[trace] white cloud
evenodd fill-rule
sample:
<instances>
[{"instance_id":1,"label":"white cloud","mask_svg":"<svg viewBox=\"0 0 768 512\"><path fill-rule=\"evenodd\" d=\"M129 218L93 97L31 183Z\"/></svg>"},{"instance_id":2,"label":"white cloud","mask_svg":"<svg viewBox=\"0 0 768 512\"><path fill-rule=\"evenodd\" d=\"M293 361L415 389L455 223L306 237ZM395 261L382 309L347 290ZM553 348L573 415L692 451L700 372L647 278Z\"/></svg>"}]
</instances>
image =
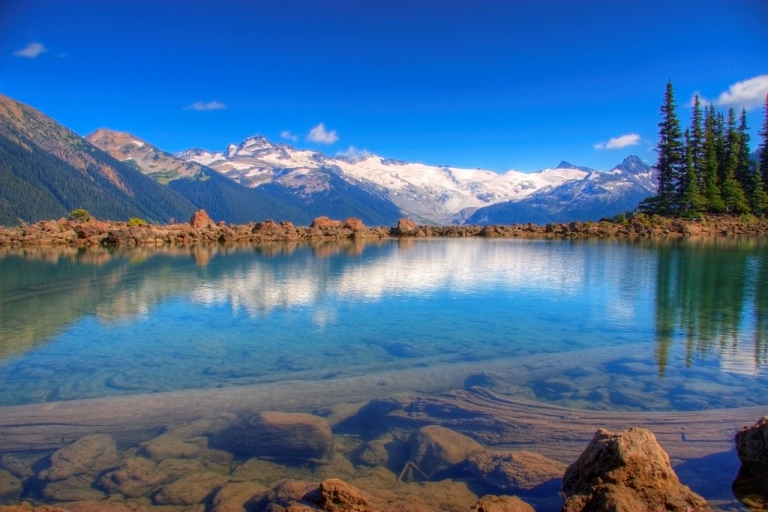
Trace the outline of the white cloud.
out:
<instances>
[{"instance_id":1,"label":"white cloud","mask_svg":"<svg viewBox=\"0 0 768 512\"><path fill-rule=\"evenodd\" d=\"M25 47L13 53L14 56L29 58L33 59L44 53L49 50L41 43L37 42L32 42Z\"/></svg>"},{"instance_id":2,"label":"white cloud","mask_svg":"<svg viewBox=\"0 0 768 512\"><path fill-rule=\"evenodd\" d=\"M332 144L339 140L338 133L334 130L327 131L324 124L322 122L317 125L311 129L307 137L308 141L317 142L325 144Z\"/></svg>"},{"instance_id":3,"label":"white cloud","mask_svg":"<svg viewBox=\"0 0 768 512\"><path fill-rule=\"evenodd\" d=\"M351 145L348 149L341 151L337 152L336 156L342 157L347 159L356 160L362 160L372 155L372 153L365 149L359 149Z\"/></svg>"},{"instance_id":4,"label":"white cloud","mask_svg":"<svg viewBox=\"0 0 768 512\"><path fill-rule=\"evenodd\" d=\"M284 139L289 140L293 142L297 142L298 140L298 136L294 134L289 130L285 130L281 131L280 136Z\"/></svg>"},{"instance_id":5,"label":"white cloud","mask_svg":"<svg viewBox=\"0 0 768 512\"><path fill-rule=\"evenodd\" d=\"M638 145L640 142L640 137L638 134L632 133L609 139L609 142L602 142L594 145L594 148L599 150L606 149L618 149L630 146Z\"/></svg>"},{"instance_id":6,"label":"white cloud","mask_svg":"<svg viewBox=\"0 0 768 512\"><path fill-rule=\"evenodd\" d=\"M207 102L197 101L191 105L183 108L184 110L207 111L211 111L215 110L224 109L225 105L222 103L217 101L213 101Z\"/></svg>"},{"instance_id":7,"label":"white cloud","mask_svg":"<svg viewBox=\"0 0 768 512\"><path fill-rule=\"evenodd\" d=\"M719 106L744 108L748 110L762 105L768 93L768 74L763 74L734 84L729 87L728 91L721 93L714 103Z\"/></svg>"}]
</instances>

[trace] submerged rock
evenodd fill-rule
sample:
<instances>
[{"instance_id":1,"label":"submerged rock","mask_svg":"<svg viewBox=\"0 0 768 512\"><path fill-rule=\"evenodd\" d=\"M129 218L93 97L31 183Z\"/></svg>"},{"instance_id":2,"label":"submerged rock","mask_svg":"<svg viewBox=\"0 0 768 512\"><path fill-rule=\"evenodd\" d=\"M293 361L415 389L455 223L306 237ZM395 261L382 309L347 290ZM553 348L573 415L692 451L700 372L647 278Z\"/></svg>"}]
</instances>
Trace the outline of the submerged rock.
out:
<instances>
[{"instance_id":1,"label":"submerged rock","mask_svg":"<svg viewBox=\"0 0 768 512\"><path fill-rule=\"evenodd\" d=\"M255 496L261 495L268 489L263 485L255 482L246 481L242 482L230 482L224 485L216 494L213 499L212 508L212 512L243 512L246 503Z\"/></svg>"},{"instance_id":2,"label":"submerged rock","mask_svg":"<svg viewBox=\"0 0 768 512\"><path fill-rule=\"evenodd\" d=\"M561 477L567 468L565 464L553 460L536 453L524 451L494 452L486 451L469 457L469 471L479 477L487 484L504 492L513 492L519 490L529 490L546 485L552 485L556 490L559 486Z\"/></svg>"},{"instance_id":3,"label":"submerged rock","mask_svg":"<svg viewBox=\"0 0 768 512\"><path fill-rule=\"evenodd\" d=\"M658 444L652 432L641 428L631 428L625 431L615 434L605 429L599 429L581 456L565 472L562 488L566 499L562 512L584 512L609 510L644 511L662 510L673 512L684 512L711 510L704 499L682 484L670 466L669 457Z\"/></svg>"},{"instance_id":4,"label":"submerged rock","mask_svg":"<svg viewBox=\"0 0 768 512\"><path fill-rule=\"evenodd\" d=\"M247 418L225 430L215 437L216 444L234 453L287 459L318 460L327 458L332 450L333 440L330 426L324 418L305 413L263 412Z\"/></svg>"},{"instance_id":5,"label":"submerged rock","mask_svg":"<svg viewBox=\"0 0 768 512\"><path fill-rule=\"evenodd\" d=\"M12 501L16 499L20 496L22 489L22 482L7 470L0 470L0 503L4 503Z\"/></svg>"},{"instance_id":6,"label":"submerged rock","mask_svg":"<svg viewBox=\"0 0 768 512\"><path fill-rule=\"evenodd\" d=\"M148 494L170 479L167 473L158 470L155 462L139 457L132 457L122 461L116 470L105 474L100 480L102 487L113 493L118 492L129 498L141 497Z\"/></svg>"},{"instance_id":7,"label":"submerged rock","mask_svg":"<svg viewBox=\"0 0 768 512\"><path fill-rule=\"evenodd\" d=\"M441 426L430 425L421 428L412 435L410 443L411 450L410 461L425 475L430 478L442 472L458 469L467 463L468 457L483 451L483 446L473 439Z\"/></svg>"},{"instance_id":8,"label":"submerged rock","mask_svg":"<svg viewBox=\"0 0 768 512\"><path fill-rule=\"evenodd\" d=\"M764 416L756 423L750 427L743 427L735 436L736 446L739 458L742 463L758 463L768 465L768 416Z\"/></svg>"},{"instance_id":9,"label":"submerged rock","mask_svg":"<svg viewBox=\"0 0 768 512\"><path fill-rule=\"evenodd\" d=\"M116 466L118 462L116 445L112 437L106 434L90 434L80 438L73 443L58 450L51 457L51 467L40 472L38 476L41 480L51 481L62 480L86 473L97 473L103 470Z\"/></svg>"},{"instance_id":10,"label":"submerged rock","mask_svg":"<svg viewBox=\"0 0 768 512\"><path fill-rule=\"evenodd\" d=\"M229 477L217 473L207 472L190 475L174 482L164 487L154 496L153 500L156 504L163 505L194 505L212 498L215 493L229 481Z\"/></svg>"},{"instance_id":11,"label":"submerged rock","mask_svg":"<svg viewBox=\"0 0 768 512\"><path fill-rule=\"evenodd\" d=\"M361 512L372 512L375 510L373 506L371 497L359 489L348 484L342 480L334 479L328 479L321 482L317 490L310 493L303 498L317 505L324 511L329 512L346 512L350 511Z\"/></svg>"}]
</instances>

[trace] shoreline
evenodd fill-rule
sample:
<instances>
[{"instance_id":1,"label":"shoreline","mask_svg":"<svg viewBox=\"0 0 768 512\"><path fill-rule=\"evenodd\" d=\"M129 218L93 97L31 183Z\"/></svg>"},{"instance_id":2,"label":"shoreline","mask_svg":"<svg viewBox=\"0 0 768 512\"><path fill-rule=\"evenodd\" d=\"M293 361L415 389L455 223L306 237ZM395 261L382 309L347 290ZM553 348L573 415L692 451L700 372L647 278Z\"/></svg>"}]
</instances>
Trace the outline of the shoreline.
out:
<instances>
[{"instance_id":1,"label":"shoreline","mask_svg":"<svg viewBox=\"0 0 768 512\"><path fill-rule=\"evenodd\" d=\"M145 223L71 219L47 220L15 227L0 227L0 247L93 246L183 246L203 244L232 243L313 242L347 240L370 240L390 238L477 237L492 238L565 239L644 239L709 238L740 236L768 236L768 218L722 215L702 216L697 219L679 219L637 214L628 219L562 223L498 225L481 226L475 225L440 226L420 225L402 218L395 227L366 227L359 219L333 220L326 217L316 218L309 227L298 227L287 221L276 222L269 220L263 222L235 225L212 221L204 210L200 210L186 223L155 225Z\"/></svg>"}]
</instances>

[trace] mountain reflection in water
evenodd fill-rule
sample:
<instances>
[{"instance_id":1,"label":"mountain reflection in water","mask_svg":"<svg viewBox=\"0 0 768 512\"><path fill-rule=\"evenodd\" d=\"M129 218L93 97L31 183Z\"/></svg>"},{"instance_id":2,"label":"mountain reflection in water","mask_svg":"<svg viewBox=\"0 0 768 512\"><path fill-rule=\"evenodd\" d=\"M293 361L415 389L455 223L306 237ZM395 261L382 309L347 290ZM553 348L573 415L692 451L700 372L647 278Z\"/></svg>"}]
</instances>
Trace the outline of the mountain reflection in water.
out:
<instances>
[{"instance_id":1,"label":"mountain reflection in water","mask_svg":"<svg viewBox=\"0 0 768 512\"><path fill-rule=\"evenodd\" d=\"M610 390L615 385L651 381L644 368L656 365L655 387L669 387L655 407L705 408L763 403L768 329L768 253L765 239L722 239L691 241L590 241L409 239L306 245L226 246L119 249L25 249L0 252L0 340L0 404L10 404L179 389L365 374L383 371L532 356L627 345L626 358L595 363L586 374L506 380L498 388L523 397L582 407L648 407L655 399L647 389ZM757 380L714 379L715 393L735 394L736 385L751 389L736 405L715 399L676 401L672 387L689 388L690 393L713 394L712 389L675 380L687 372L701 383L710 382L716 370Z\"/></svg>"}]
</instances>

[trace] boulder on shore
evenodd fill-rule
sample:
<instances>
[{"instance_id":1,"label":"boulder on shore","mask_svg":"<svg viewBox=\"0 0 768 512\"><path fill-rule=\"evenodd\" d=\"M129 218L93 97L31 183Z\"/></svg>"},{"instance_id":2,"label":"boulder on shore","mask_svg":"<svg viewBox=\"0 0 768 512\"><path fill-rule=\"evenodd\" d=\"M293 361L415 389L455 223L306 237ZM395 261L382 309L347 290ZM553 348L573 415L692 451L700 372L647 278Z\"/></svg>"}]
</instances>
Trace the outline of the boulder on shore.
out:
<instances>
[{"instance_id":1,"label":"boulder on shore","mask_svg":"<svg viewBox=\"0 0 768 512\"><path fill-rule=\"evenodd\" d=\"M669 458L665 451L659 446L653 433L645 429L634 427L616 434L600 428L581 456L567 469L563 478L563 490L565 497L563 512L584 512L610 510L640 511L663 510L673 512L683 512L711 510L705 500L680 482L670 465Z\"/></svg>"},{"instance_id":2,"label":"boulder on shore","mask_svg":"<svg viewBox=\"0 0 768 512\"><path fill-rule=\"evenodd\" d=\"M735 435L735 439L738 456L742 463L756 463L768 465L768 416L763 416L759 421L750 427L744 427Z\"/></svg>"}]
</instances>

